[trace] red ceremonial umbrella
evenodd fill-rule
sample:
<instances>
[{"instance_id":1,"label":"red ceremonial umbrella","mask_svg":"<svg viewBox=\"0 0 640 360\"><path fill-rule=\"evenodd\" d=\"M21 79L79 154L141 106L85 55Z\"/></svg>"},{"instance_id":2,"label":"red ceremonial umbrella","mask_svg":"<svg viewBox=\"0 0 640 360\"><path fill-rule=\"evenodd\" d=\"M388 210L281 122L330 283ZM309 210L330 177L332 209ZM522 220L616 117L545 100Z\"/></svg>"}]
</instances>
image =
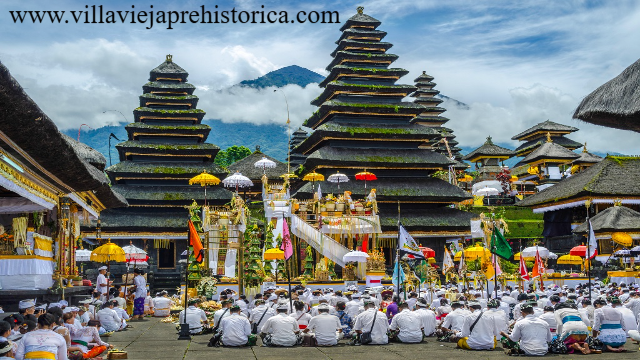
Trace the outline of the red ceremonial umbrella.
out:
<instances>
[{"instance_id":1,"label":"red ceremonial umbrella","mask_svg":"<svg viewBox=\"0 0 640 360\"><path fill-rule=\"evenodd\" d=\"M366 181L370 181L377 180L377 176L374 174L370 172L367 172L365 168L365 171L355 174L355 179L358 180L365 181L365 189L366 187Z\"/></svg>"},{"instance_id":2,"label":"red ceremonial umbrella","mask_svg":"<svg viewBox=\"0 0 640 360\"><path fill-rule=\"evenodd\" d=\"M419 247L426 259L435 257L435 251L432 249L428 247Z\"/></svg>"},{"instance_id":3,"label":"red ceremonial umbrella","mask_svg":"<svg viewBox=\"0 0 640 360\"><path fill-rule=\"evenodd\" d=\"M584 257L586 256L587 248L585 245L582 245L574 247L570 250L570 255Z\"/></svg>"}]
</instances>

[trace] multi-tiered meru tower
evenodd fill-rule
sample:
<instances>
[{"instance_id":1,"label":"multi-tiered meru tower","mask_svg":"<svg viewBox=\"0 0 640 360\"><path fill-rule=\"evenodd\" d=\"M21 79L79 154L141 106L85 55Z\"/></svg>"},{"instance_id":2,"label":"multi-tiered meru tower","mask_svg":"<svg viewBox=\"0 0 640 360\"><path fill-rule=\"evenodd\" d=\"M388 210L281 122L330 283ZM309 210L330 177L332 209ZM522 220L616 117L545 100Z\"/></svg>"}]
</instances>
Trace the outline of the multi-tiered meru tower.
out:
<instances>
[{"instance_id":1,"label":"multi-tiered meru tower","mask_svg":"<svg viewBox=\"0 0 640 360\"><path fill-rule=\"evenodd\" d=\"M220 147L205 142L211 129L208 125L200 124L206 112L197 108L198 97L193 94L195 86L187 82L188 72L173 62L170 54L165 61L150 72L150 81L143 86L143 93L140 97L140 106L133 111L135 122L126 125L129 140L116 145L121 162L106 169L113 189L125 196L129 202L130 207L103 212L101 216L102 237L127 246L131 240L136 246L145 247L157 268L170 272L176 269L177 257L186 247L186 238L188 211L183 207L195 200L200 204L204 204L204 190L198 185L189 185L187 180L205 171L222 179L228 173L213 162ZM206 197L208 206L228 203L233 194L219 185L207 188Z\"/></svg>"},{"instance_id":2,"label":"multi-tiered meru tower","mask_svg":"<svg viewBox=\"0 0 640 360\"><path fill-rule=\"evenodd\" d=\"M312 103L320 108L303 124L315 131L295 149L306 156L301 175L314 170L326 176L340 171L352 180L339 186L326 182L321 184L323 194L351 191L353 198L363 198L375 187L383 231L392 234L397 231L398 207L399 201L403 224L418 238L440 238L469 235L469 215L448 205L467 199L468 195L459 188L432 176L437 171L447 169L453 162L432 148L431 143L442 136L436 129L411 122L417 115L425 112L425 106L401 100L416 90L416 86L395 84L408 70L389 67L399 56L386 52L392 47L391 43L381 41L387 33L376 29L381 23L358 8L358 13L345 22L336 49L331 55L333 59L327 68L329 75L319 85L325 89ZM355 173L366 170L379 177L365 189L364 184L354 179ZM300 198L312 197L312 184L305 184L295 195Z\"/></svg>"}]
</instances>

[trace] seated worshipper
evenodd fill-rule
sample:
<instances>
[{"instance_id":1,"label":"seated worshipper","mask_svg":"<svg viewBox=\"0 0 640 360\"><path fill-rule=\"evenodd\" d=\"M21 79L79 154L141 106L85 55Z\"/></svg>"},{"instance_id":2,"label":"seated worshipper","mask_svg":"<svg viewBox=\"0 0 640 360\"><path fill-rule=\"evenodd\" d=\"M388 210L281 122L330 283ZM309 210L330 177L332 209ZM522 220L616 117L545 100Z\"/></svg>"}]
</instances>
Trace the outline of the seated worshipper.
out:
<instances>
[{"instance_id":1,"label":"seated worshipper","mask_svg":"<svg viewBox=\"0 0 640 360\"><path fill-rule=\"evenodd\" d=\"M551 352L563 354L568 353L573 354L576 350L584 354L597 353L601 353L600 349L591 349L589 345L594 345L593 340L589 334L590 333L587 325L577 308L575 303L568 301L563 303L559 302L555 305L555 315L557 326L557 337L552 342L549 348Z\"/></svg>"},{"instance_id":2,"label":"seated worshipper","mask_svg":"<svg viewBox=\"0 0 640 360\"><path fill-rule=\"evenodd\" d=\"M623 306L621 302L618 298L614 296L610 299L611 307L617 310L621 313L623 321L623 327L625 330L625 335L627 335L627 332L636 328L637 326L636 317L631 310Z\"/></svg>"},{"instance_id":3,"label":"seated worshipper","mask_svg":"<svg viewBox=\"0 0 640 360\"><path fill-rule=\"evenodd\" d=\"M355 318L361 312L363 305L363 304L360 300L360 295L359 293L355 293L350 296L351 300L346 303L345 306L345 310L350 317Z\"/></svg>"},{"instance_id":4,"label":"seated worshipper","mask_svg":"<svg viewBox=\"0 0 640 360\"><path fill-rule=\"evenodd\" d=\"M636 329L634 329L628 330L628 333L629 337L637 343L640 344L640 314L638 317L638 324Z\"/></svg>"},{"instance_id":5,"label":"seated worshipper","mask_svg":"<svg viewBox=\"0 0 640 360\"><path fill-rule=\"evenodd\" d=\"M554 312L554 308L551 306L547 306L543 308L544 312L544 313L538 317L540 319L545 321L549 325L551 334L555 337L556 333L557 325Z\"/></svg>"},{"instance_id":6,"label":"seated worshipper","mask_svg":"<svg viewBox=\"0 0 640 360\"><path fill-rule=\"evenodd\" d=\"M492 299L487 302L487 306L486 315L490 316L495 320L498 331L507 331L508 325L507 317L503 311L499 309L500 305L500 300Z\"/></svg>"},{"instance_id":7,"label":"seated worshipper","mask_svg":"<svg viewBox=\"0 0 640 360\"><path fill-rule=\"evenodd\" d=\"M308 336L315 336L318 346L333 346L337 345L337 337L336 332L342 332L342 326L337 316L330 314L330 306L326 303L321 303L316 307L319 315L312 317L307 328L303 330L306 333L313 332L313 335L305 335Z\"/></svg>"},{"instance_id":8,"label":"seated worshipper","mask_svg":"<svg viewBox=\"0 0 640 360\"><path fill-rule=\"evenodd\" d=\"M168 297L168 293L165 291L161 291L163 292L158 293L153 300L154 314L155 317L166 317L170 316L170 311L172 306L174 306L174 302Z\"/></svg>"},{"instance_id":9,"label":"seated worshipper","mask_svg":"<svg viewBox=\"0 0 640 360\"><path fill-rule=\"evenodd\" d=\"M436 330L436 318L435 314L432 310L428 309L427 301L423 297L416 302L416 308L415 312L421 320L421 326L425 337L435 334Z\"/></svg>"},{"instance_id":10,"label":"seated worshipper","mask_svg":"<svg viewBox=\"0 0 640 360\"><path fill-rule=\"evenodd\" d=\"M317 306L315 306L311 308L311 313L310 313L312 317L316 316L319 314L318 311ZM335 307L329 305L329 311L331 315L336 315L337 313ZM328 301L325 299L320 299L319 302L319 304L324 304L328 305Z\"/></svg>"},{"instance_id":11,"label":"seated worshipper","mask_svg":"<svg viewBox=\"0 0 640 360\"><path fill-rule=\"evenodd\" d=\"M82 353L84 359L92 359L97 357L108 349L113 348L113 346L107 343L102 341L99 335L100 322L96 320L90 320L86 327L75 331L71 335L72 339L71 342L72 346L77 347ZM92 343L96 344L90 350L88 346Z\"/></svg>"},{"instance_id":12,"label":"seated worshipper","mask_svg":"<svg viewBox=\"0 0 640 360\"><path fill-rule=\"evenodd\" d=\"M444 319L447 315L453 311L453 309L451 305L450 307L448 300L444 298L443 298L439 300L440 305L436 307L435 308L436 319L440 319L440 320Z\"/></svg>"},{"instance_id":13,"label":"seated worshipper","mask_svg":"<svg viewBox=\"0 0 640 360\"><path fill-rule=\"evenodd\" d=\"M309 322L312 316L305 311L306 305L301 301L298 300L294 302L294 306L295 312L289 315L297 321L299 329L303 330L307 327ZM267 317L275 316L275 310L269 309L274 313ZM264 324L265 319L261 324Z\"/></svg>"},{"instance_id":14,"label":"seated worshipper","mask_svg":"<svg viewBox=\"0 0 640 360\"><path fill-rule=\"evenodd\" d=\"M5 321L0 321L0 342L8 341L7 340L7 339L11 334L12 325L8 324L10 323Z\"/></svg>"},{"instance_id":15,"label":"seated worshipper","mask_svg":"<svg viewBox=\"0 0 640 360\"><path fill-rule=\"evenodd\" d=\"M58 307L53 307L55 308L50 308L46 311L54 317L54 322L51 328L52 331L60 335L64 338L68 348L71 344L71 340L68 328L64 326L62 318L63 314L63 310Z\"/></svg>"},{"instance_id":16,"label":"seated worshipper","mask_svg":"<svg viewBox=\"0 0 640 360\"><path fill-rule=\"evenodd\" d=\"M362 344L362 333L370 333L371 342L369 344L379 345L388 344L388 338L387 334L388 328L388 321L384 314L377 309L374 301L369 300L364 303L364 311L355 318L355 323L353 329L356 333L354 344L358 345Z\"/></svg>"},{"instance_id":17,"label":"seated worshipper","mask_svg":"<svg viewBox=\"0 0 640 360\"><path fill-rule=\"evenodd\" d=\"M489 316L483 316L480 303L476 302L469 302L469 308L473 312L465 317L463 327L457 345L460 348L470 350L493 350L496 345L496 338L500 333L493 318Z\"/></svg>"},{"instance_id":18,"label":"seated worshipper","mask_svg":"<svg viewBox=\"0 0 640 360\"><path fill-rule=\"evenodd\" d=\"M12 344L6 340L0 340L0 360L12 360L14 359L13 354L14 356L14 349Z\"/></svg>"},{"instance_id":19,"label":"seated worshipper","mask_svg":"<svg viewBox=\"0 0 640 360\"><path fill-rule=\"evenodd\" d=\"M619 309L611 307L605 307L607 303L603 300L595 300L594 303L595 310L594 317L593 336L602 341L605 345L607 350L613 352L621 352L625 351L624 346L626 342L626 335L623 317Z\"/></svg>"},{"instance_id":20,"label":"seated worshipper","mask_svg":"<svg viewBox=\"0 0 640 360\"><path fill-rule=\"evenodd\" d=\"M593 324L594 320L594 315L595 309L593 305L592 304L591 300L585 298L581 301L582 307L583 308L579 308L579 311L589 319L590 324Z\"/></svg>"},{"instance_id":21,"label":"seated worshipper","mask_svg":"<svg viewBox=\"0 0 640 360\"><path fill-rule=\"evenodd\" d=\"M35 299L26 299L28 300L23 300L19 302L19 312L18 312L24 319L25 320L37 321L36 315L36 304Z\"/></svg>"},{"instance_id":22,"label":"seated worshipper","mask_svg":"<svg viewBox=\"0 0 640 360\"><path fill-rule=\"evenodd\" d=\"M133 327L130 325L128 325L126 321L130 319L130 318L125 309L121 308L116 305L115 305L113 309L118 315L122 320L122 324L121 328L123 329ZM113 302L117 304L115 301Z\"/></svg>"},{"instance_id":23,"label":"seated worshipper","mask_svg":"<svg viewBox=\"0 0 640 360\"><path fill-rule=\"evenodd\" d=\"M236 300L235 305L238 305L240 308L243 315L248 318L249 314L248 302L246 299L246 295L240 295L238 300Z\"/></svg>"},{"instance_id":24,"label":"seated worshipper","mask_svg":"<svg viewBox=\"0 0 640 360\"><path fill-rule=\"evenodd\" d=\"M199 301L198 299L189 299L188 304L189 305L187 309L181 311L179 315L179 323L182 324L186 322L189 326L189 330L192 335L201 334L203 330L203 323L205 326L208 322L205 312L201 309L196 307L196 306ZM186 314L186 321L185 318L185 312Z\"/></svg>"},{"instance_id":25,"label":"seated worshipper","mask_svg":"<svg viewBox=\"0 0 640 360\"><path fill-rule=\"evenodd\" d=\"M87 326L88 323L91 318L90 314L88 311L88 306L81 304L78 308L78 314L76 318L80 323L81 327Z\"/></svg>"},{"instance_id":26,"label":"seated worshipper","mask_svg":"<svg viewBox=\"0 0 640 360\"><path fill-rule=\"evenodd\" d=\"M102 309L97 312L98 319L102 326L107 332L118 331L122 329L122 320L114 309L115 303L110 300L104 304Z\"/></svg>"},{"instance_id":27,"label":"seated worshipper","mask_svg":"<svg viewBox=\"0 0 640 360\"><path fill-rule=\"evenodd\" d=\"M346 312L346 304L343 300L336 303L337 315L339 319L342 326L342 333L344 337L348 337L351 333L353 325L353 319Z\"/></svg>"},{"instance_id":28,"label":"seated worshipper","mask_svg":"<svg viewBox=\"0 0 640 360\"><path fill-rule=\"evenodd\" d=\"M67 360L67 344L64 338L60 335L51 330L55 323L54 315L47 313L38 317L38 329L34 331L25 334L22 338L15 353L15 358L20 360L27 359L36 359Z\"/></svg>"},{"instance_id":29,"label":"seated worshipper","mask_svg":"<svg viewBox=\"0 0 640 360\"><path fill-rule=\"evenodd\" d=\"M251 335L251 326L248 319L245 316L241 315L241 307L237 305L234 305L229 308L230 315L223 317L219 328L222 332L222 336L221 340L223 345L232 347L245 346L248 342Z\"/></svg>"},{"instance_id":30,"label":"seated worshipper","mask_svg":"<svg viewBox=\"0 0 640 360\"><path fill-rule=\"evenodd\" d=\"M287 304L280 304L276 307L277 315L270 318L264 325L261 332L261 337L263 342L263 346L277 346L290 347L295 345L298 343L299 335L299 329L298 324L295 319L287 315L288 309Z\"/></svg>"},{"instance_id":31,"label":"seated worshipper","mask_svg":"<svg viewBox=\"0 0 640 360\"><path fill-rule=\"evenodd\" d=\"M420 343L423 339L423 333L422 320L419 315L409 309L409 304L405 302L399 305L399 312L393 317L389 328L392 332L396 332L395 338L401 342L406 343Z\"/></svg>"},{"instance_id":32,"label":"seated worshipper","mask_svg":"<svg viewBox=\"0 0 640 360\"><path fill-rule=\"evenodd\" d=\"M462 303L458 302L453 302L451 305L452 311L447 315L436 333L439 341L445 341L456 342L459 340L462 329L464 324L465 318L469 313L469 311L465 310Z\"/></svg>"},{"instance_id":33,"label":"seated worshipper","mask_svg":"<svg viewBox=\"0 0 640 360\"><path fill-rule=\"evenodd\" d=\"M524 317L515 323L513 330L510 335L503 331L499 332L503 336L502 343L506 353L511 355L524 354L531 356L542 356L548 353L548 343L552 341L552 335L547 322L534 316L534 308L533 304L526 304L521 307L521 312Z\"/></svg>"},{"instance_id":34,"label":"seated worshipper","mask_svg":"<svg viewBox=\"0 0 640 360\"><path fill-rule=\"evenodd\" d=\"M214 329L219 328L221 323L222 319L227 316L230 316L230 308L232 304L233 300L222 300L221 304L222 308L214 312L214 316L213 321Z\"/></svg>"},{"instance_id":35,"label":"seated worshipper","mask_svg":"<svg viewBox=\"0 0 640 360\"><path fill-rule=\"evenodd\" d=\"M153 299L150 295L150 291L147 290L147 296L145 297L144 304L144 315L153 315L154 313L154 308Z\"/></svg>"},{"instance_id":36,"label":"seated worshipper","mask_svg":"<svg viewBox=\"0 0 640 360\"><path fill-rule=\"evenodd\" d=\"M276 311L266 305L264 299L257 299L255 302L255 306L251 313L249 320L252 325L252 329L256 326L256 333L260 333L264 325L269 318L276 315Z\"/></svg>"},{"instance_id":37,"label":"seated worshipper","mask_svg":"<svg viewBox=\"0 0 640 360\"><path fill-rule=\"evenodd\" d=\"M394 295L392 299L392 303L389 304L386 308L386 315L390 323L393 317L399 312L399 308L398 306L400 302L400 298L398 295Z\"/></svg>"}]
</instances>

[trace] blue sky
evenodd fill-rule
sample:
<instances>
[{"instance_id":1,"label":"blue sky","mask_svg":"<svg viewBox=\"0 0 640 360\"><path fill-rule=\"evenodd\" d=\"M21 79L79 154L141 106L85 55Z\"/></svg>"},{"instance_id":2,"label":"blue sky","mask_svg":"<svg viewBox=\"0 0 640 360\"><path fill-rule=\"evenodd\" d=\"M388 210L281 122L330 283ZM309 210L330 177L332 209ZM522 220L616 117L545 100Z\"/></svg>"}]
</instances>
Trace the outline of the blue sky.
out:
<instances>
[{"instance_id":1,"label":"blue sky","mask_svg":"<svg viewBox=\"0 0 640 360\"><path fill-rule=\"evenodd\" d=\"M202 107L212 117L226 121L283 122L282 107L271 92L247 89L230 92L224 89L243 80L255 78L277 68L294 64L325 74L341 24L178 24L173 31L157 25L147 31L143 25L123 24L96 25L78 24L12 24L8 10L84 10L84 5L101 4L113 10L129 10L132 3L139 10L148 10L151 3L156 10L198 9L204 3L208 8L258 10L262 4L268 9L286 10L293 14L301 10L337 10L342 22L355 13L355 7L363 5L366 13L382 21L380 29L389 32L385 40L395 44L390 51L401 56L394 66L408 69L411 73L399 82L409 83L424 70L433 75L442 93L470 105L468 111L445 103L450 124L462 146L479 146L489 134L499 143L515 147L509 137L535 124L548 119L581 128L571 137L578 141L588 141L593 151L638 154L637 134L593 126L570 118L581 98L640 58L640 1L523 1L479 0L475 1L389 0L357 1L227 1L211 2L203 0L175 1L85 1L63 0L52 2L16 0L3 0L0 4L0 58L33 97L61 128L74 128L85 122L93 127L121 121L120 115L113 112L102 114L105 109L118 109L129 117L151 69L163 61L165 54L172 53L175 61L190 72L190 81L197 85ZM309 103L321 90L314 86L302 89L290 85L287 90L294 123L300 123L315 110Z\"/></svg>"}]
</instances>

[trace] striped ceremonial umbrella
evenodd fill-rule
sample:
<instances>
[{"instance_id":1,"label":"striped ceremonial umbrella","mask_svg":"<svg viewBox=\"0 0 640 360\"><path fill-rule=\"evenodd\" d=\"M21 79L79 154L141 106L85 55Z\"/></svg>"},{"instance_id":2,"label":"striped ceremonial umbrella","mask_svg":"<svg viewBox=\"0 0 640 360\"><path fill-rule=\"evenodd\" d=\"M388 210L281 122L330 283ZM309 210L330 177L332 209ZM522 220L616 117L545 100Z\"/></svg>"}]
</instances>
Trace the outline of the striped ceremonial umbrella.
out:
<instances>
[{"instance_id":1,"label":"striped ceremonial umbrella","mask_svg":"<svg viewBox=\"0 0 640 360\"><path fill-rule=\"evenodd\" d=\"M250 187L253 186L253 182L247 177L242 175L238 170L234 174L227 177L222 181L225 187L236 187L236 194L238 194L238 188Z\"/></svg>"},{"instance_id":2,"label":"striped ceremonial umbrella","mask_svg":"<svg viewBox=\"0 0 640 360\"><path fill-rule=\"evenodd\" d=\"M327 179L327 181L338 184L338 190L340 187L340 183L345 183L349 181L349 179L345 174L339 173L339 171L335 174L330 175Z\"/></svg>"}]
</instances>

